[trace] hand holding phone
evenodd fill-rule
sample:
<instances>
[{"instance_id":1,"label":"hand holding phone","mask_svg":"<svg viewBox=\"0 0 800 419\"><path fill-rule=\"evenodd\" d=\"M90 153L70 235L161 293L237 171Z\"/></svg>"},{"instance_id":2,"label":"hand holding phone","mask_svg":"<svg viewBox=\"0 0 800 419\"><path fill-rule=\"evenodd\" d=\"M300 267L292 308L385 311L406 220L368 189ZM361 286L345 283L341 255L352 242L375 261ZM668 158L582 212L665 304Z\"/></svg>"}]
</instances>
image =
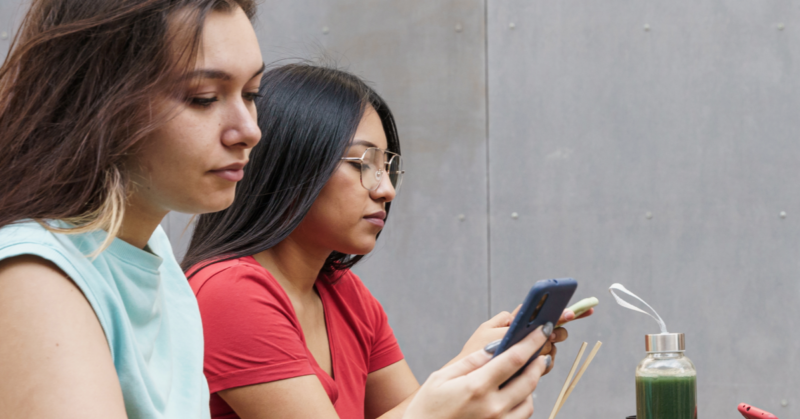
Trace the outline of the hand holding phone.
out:
<instances>
[{"instance_id":1,"label":"hand holding phone","mask_svg":"<svg viewBox=\"0 0 800 419\"><path fill-rule=\"evenodd\" d=\"M577 281L571 278L564 278L560 279L540 280L531 288L520 309L510 326L504 337L494 351L494 357L499 355L522 339L535 329L549 322L555 326L577 287ZM538 356L542 349L543 344L529 360L509 381L514 378L532 361Z\"/></svg>"}]
</instances>

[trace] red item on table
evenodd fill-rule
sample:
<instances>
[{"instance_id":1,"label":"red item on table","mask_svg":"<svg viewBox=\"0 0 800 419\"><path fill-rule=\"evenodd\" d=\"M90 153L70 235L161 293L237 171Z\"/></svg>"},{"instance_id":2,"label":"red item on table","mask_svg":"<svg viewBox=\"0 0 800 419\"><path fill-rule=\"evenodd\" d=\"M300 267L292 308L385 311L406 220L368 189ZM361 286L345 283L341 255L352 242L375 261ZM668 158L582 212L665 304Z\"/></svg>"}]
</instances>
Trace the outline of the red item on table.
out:
<instances>
[{"instance_id":1,"label":"red item on table","mask_svg":"<svg viewBox=\"0 0 800 419\"><path fill-rule=\"evenodd\" d=\"M770 413L744 403L740 403L738 407L739 412L747 419L778 419L774 414Z\"/></svg>"}]
</instances>

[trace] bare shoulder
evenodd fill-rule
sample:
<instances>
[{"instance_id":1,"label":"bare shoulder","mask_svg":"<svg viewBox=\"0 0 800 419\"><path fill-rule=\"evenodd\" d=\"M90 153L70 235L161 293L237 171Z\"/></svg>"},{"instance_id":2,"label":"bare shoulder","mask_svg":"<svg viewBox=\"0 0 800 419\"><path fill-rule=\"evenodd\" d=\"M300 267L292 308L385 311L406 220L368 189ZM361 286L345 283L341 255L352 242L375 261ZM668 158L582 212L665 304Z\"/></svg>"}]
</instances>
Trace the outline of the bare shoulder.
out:
<instances>
[{"instance_id":1,"label":"bare shoulder","mask_svg":"<svg viewBox=\"0 0 800 419\"><path fill-rule=\"evenodd\" d=\"M23 255L0 260L0 287L3 291L0 295L0 299L12 297L9 293L15 291L19 293L13 300L26 297L28 292L36 296L41 292L48 294L59 291L70 290L80 294L80 290L56 265L49 261L40 257L32 255ZM46 289L39 288L46 284L50 286Z\"/></svg>"},{"instance_id":2,"label":"bare shoulder","mask_svg":"<svg viewBox=\"0 0 800 419\"><path fill-rule=\"evenodd\" d=\"M102 328L91 306L75 283L54 264L37 256L18 256L0 261L0 337L0 403L0 410L16 418L41 417L92 417L120 418L125 417L124 403L108 345Z\"/></svg>"}]
</instances>

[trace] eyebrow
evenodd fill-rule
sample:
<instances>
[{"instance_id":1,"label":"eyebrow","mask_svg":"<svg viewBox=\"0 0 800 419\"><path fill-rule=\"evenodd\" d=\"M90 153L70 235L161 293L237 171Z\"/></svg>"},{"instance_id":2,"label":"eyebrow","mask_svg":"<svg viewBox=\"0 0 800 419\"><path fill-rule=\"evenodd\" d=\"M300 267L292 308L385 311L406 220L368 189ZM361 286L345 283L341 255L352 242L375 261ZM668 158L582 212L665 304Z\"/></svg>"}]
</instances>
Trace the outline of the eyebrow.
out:
<instances>
[{"instance_id":1,"label":"eyebrow","mask_svg":"<svg viewBox=\"0 0 800 419\"><path fill-rule=\"evenodd\" d=\"M231 74L221 70L211 69L199 69L191 72L186 75L186 79L200 78L218 80L229 81L233 78ZM262 62L262 64L258 71L255 72L251 78L253 78L261 74L265 71L266 67L265 63Z\"/></svg>"},{"instance_id":2,"label":"eyebrow","mask_svg":"<svg viewBox=\"0 0 800 419\"><path fill-rule=\"evenodd\" d=\"M364 140L356 140L350 145L352 146L363 145L368 147L369 148L380 148L378 147L374 143Z\"/></svg>"}]
</instances>

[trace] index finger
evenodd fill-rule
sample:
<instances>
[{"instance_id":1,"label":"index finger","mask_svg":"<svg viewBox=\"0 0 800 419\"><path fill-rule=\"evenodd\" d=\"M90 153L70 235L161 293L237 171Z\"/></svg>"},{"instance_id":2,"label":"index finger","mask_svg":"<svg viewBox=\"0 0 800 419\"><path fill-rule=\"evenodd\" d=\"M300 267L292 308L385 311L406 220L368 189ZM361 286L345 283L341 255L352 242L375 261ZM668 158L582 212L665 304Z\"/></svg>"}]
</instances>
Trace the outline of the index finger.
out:
<instances>
[{"instance_id":1,"label":"index finger","mask_svg":"<svg viewBox=\"0 0 800 419\"><path fill-rule=\"evenodd\" d=\"M581 314L576 318L578 319L582 319L591 315L594 313L594 308L590 308L585 312Z\"/></svg>"},{"instance_id":2,"label":"index finger","mask_svg":"<svg viewBox=\"0 0 800 419\"><path fill-rule=\"evenodd\" d=\"M569 308L564 310L558 322L557 326L562 326L562 325L571 321L584 318L589 316L594 313L594 308L589 308L587 311L583 312L576 317L574 312Z\"/></svg>"},{"instance_id":3,"label":"index finger","mask_svg":"<svg viewBox=\"0 0 800 419\"><path fill-rule=\"evenodd\" d=\"M488 364L477 370L470 373L470 375L474 375L479 382L485 382L493 386L498 386L504 382L525 365L534 354L538 350L546 343L549 334L552 333L553 327L552 322L539 327L513 346L491 360ZM542 331L546 326L549 330L547 335Z\"/></svg>"}]
</instances>

